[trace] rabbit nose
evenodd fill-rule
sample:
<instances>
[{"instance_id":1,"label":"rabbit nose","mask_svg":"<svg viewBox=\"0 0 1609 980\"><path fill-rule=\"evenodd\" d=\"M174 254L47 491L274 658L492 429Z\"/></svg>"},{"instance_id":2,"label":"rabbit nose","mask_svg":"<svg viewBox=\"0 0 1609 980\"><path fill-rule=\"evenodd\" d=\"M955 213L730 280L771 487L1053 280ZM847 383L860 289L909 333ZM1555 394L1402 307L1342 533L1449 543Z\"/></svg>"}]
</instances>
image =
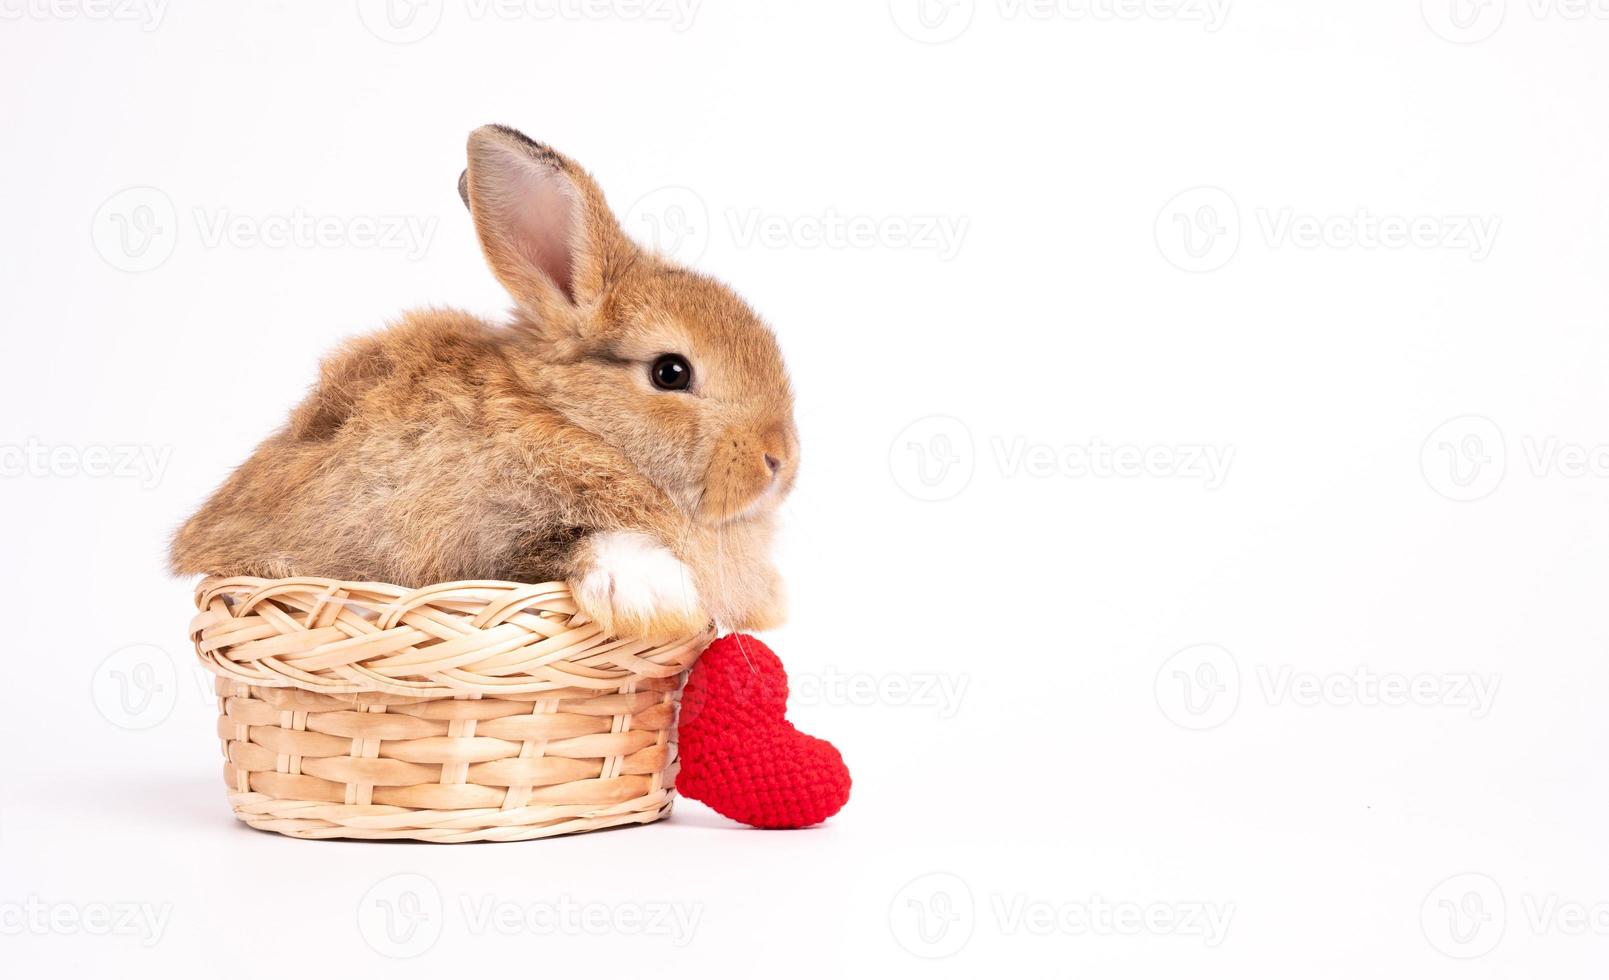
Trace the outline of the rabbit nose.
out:
<instances>
[{"instance_id":1,"label":"rabbit nose","mask_svg":"<svg viewBox=\"0 0 1609 980\"><path fill-rule=\"evenodd\" d=\"M765 453L763 459L770 473L774 476L780 471L782 465L782 461L770 453Z\"/></svg>"}]
</instances>

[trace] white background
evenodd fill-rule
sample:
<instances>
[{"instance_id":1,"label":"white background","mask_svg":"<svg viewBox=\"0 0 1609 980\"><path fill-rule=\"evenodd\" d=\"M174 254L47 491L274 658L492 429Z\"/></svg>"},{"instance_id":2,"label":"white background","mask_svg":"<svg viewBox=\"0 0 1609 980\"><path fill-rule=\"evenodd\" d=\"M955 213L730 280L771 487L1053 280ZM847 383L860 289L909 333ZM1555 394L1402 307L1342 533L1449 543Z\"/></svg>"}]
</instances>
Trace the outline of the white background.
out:
<instances>
[{"instance_id":1,"label":"white background","mask_svg":"<svg viewBox=\"0 0 1609 980\"><path fill-rule=\"evenodd\" d=\"M0 958L15 977L64 968L132 976L496 975L1318 977L1599 977L1609 956L1604 575L1609 469L1606 187L1609 4L1583 10L1560 0L1293 2L943 0L840 3L534 0L527 5L383 2L115 5L89 0L0 0L0 232L5 676L0 696ZM301 842L243 829L227 813L210 700L185 638L190 589L163 573L165 537L301 396L323 351L415 304L452 304L496 317L507 301L483 266L454 187L468 130L489 120L514 124L591 167L633 232L735 284L779 330L796 379L806 458L783 555L795 616L770 639L794 674L793 720L840 745L856 778L851 805L822 829L749 832L690 802L657 826L523 844L448 847Z\"/></svg>"}]
</instances>

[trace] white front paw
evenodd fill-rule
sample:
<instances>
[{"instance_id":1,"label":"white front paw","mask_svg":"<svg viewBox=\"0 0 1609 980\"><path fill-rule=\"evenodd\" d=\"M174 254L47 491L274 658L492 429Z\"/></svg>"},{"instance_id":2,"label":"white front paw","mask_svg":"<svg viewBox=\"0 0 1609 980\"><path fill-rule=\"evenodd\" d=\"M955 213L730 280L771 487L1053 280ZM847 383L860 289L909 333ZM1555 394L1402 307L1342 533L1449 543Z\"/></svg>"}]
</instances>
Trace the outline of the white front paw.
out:
<instances>
[{"instance_id":1,"label":"white front paw","mask_svg":"<svg viewBox=\"0 0 1609 980\"><path fill-rule=\"evenodd\" d=\"M594 535L589 542L589 561L579 579L572 584L576 599L583 612L613 635L660 640L696 634L708 624L708 616L702 609L689 568L650 535L634 532L607 532Z\"/></svg>"}]
</instances>

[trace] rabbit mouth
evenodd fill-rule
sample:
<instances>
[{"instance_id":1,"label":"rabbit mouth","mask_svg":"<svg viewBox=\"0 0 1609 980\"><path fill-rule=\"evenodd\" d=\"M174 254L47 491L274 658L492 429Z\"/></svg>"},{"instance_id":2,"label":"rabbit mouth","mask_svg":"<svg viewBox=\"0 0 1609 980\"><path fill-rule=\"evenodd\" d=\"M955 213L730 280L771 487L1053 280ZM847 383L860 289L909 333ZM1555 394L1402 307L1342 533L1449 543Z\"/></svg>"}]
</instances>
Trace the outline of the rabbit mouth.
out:
<instances>
[{"instance_id":1,"label":"rabbit mouth","mask_svg":"<svg viewBox=\"0 0 1609 980\"><path fill-rule=\"evenodd\" d=\"M695 520L714 525L730 523L774 510L792 488L797 469L798 443L790 423L732 427L721 436L707 466L697 505L692 512Z\"/></svg>"},{"instance_id":2,"label":"rabbit mouth","mask_svg":"<svg viewBox=\"0 0 1609 980\"><path fill-rule=\"evenodd\" d=\"M792 488L793 468L767 468L763 471L740 474L724 469L717 471L705 485L693 510L694 519L700 523L715 525L736 523L774 511Z\"/></svg>"}]
</instances>

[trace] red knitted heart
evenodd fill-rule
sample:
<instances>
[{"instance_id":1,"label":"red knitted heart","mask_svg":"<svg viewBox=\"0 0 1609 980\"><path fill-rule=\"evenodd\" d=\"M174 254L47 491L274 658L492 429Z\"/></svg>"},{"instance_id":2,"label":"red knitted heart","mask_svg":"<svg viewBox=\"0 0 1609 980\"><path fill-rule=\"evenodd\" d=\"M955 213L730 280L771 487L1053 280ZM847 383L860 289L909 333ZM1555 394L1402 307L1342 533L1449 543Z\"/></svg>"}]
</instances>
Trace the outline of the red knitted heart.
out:
<instances>
[{"instance_id":1,"label":"red knitted heart","mask_svg":"<svg viewBox=\"0 0 1609 980\"><path fill-rule=\"evenodd\" d=\"M677 790L728 817L760 828L799 828L819 823L836 813L848 801L851 777L837 749L828 742L799 732L786 719L787 677L780 661L770 649L750 635L734 634L718 638L699 658L684 689L678 731L681 769L676 782Z\"/></svg>"}]
</instances>

